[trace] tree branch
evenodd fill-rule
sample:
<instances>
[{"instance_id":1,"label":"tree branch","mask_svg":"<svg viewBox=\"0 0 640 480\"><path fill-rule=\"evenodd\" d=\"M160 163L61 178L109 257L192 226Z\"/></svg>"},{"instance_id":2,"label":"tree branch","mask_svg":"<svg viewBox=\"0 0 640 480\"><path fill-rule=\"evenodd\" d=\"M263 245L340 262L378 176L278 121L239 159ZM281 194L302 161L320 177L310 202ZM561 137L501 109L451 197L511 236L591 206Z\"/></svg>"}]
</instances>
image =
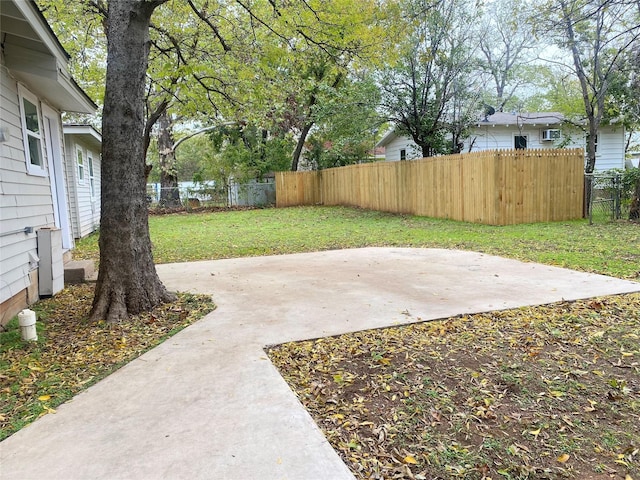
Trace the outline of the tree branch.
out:
<instances>
[{"instance_id":1,"label":"tree branch","mask_svg":"<svg viewBox=\"0 0 640 480\"><path fill-rule=\"evenodd\" d=\"M193 3L192 0L188 0L188 4L196 15L211 28L211 29L220 42L225 52L231 51L231 47L227 44L217 28Z\"/></svg>"}]
</instances>

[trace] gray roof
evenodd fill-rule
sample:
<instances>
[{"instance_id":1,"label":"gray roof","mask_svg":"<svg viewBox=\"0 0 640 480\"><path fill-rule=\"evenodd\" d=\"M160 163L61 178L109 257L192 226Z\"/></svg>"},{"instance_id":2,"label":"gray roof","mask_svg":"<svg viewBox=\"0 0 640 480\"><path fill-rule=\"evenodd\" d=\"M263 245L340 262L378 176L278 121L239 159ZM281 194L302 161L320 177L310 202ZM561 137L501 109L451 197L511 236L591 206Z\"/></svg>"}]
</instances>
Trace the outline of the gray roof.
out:
<instances>
[{"instance_id":1,"label":"gray roof","mask_svg":"<svg viewBox=\"0 0 640 480\"><path fill-rule=\"evenodd\" d=\"M560 126L565 120L564 114L557 112L521 112L517 113L497 112L492 115L487 116L485 120L484 116L478 119L477 126L485 126L489 125L494 126L500 125L505 126L532 125L530 126ZM393 127L377 142L376 147L384 147L390 143L399 136Z\"/></svg>"},{"instance_id":2,"label":"gray roof","mask_svg":"<svg viewBox=\"0 0 640 480\"><path fill-rule=\"evenodd\" d=\"M63 124L63 134L66 136L75 136L81 138L86 142L87 142L94 148L101 151L102 141L101 133L92 126L87 124Z\"/></svg>"},{"instance_id":3,"label":"gray roof","mask_svg":"<svg viewBox=\"0 0 640 480\"><path fill-rule=\"evenodd\" d=\"M506 126L513 125L540 125L544 126L551 125L557 125L562 124L565 118L563 114L559 112L521 112L515 113L497 112L479 120L478 125L502 125Z\"/></svg>"}]
</instances>

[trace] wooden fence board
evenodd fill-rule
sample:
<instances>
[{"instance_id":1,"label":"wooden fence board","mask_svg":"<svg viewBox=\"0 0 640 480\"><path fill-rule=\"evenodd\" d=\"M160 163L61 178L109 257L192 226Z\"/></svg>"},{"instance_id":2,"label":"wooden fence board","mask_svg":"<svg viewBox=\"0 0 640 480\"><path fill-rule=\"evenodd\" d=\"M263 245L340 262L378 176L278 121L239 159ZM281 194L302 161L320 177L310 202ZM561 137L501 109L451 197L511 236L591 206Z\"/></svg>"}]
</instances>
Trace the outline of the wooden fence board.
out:
<instances>
[{"instance_id":1,"label":"wooden fence board","mask_svg":"<svg viewBox=\"0 0 640 480\"><path fill-rule=\"evenodd\" d=\"M488 151L437 157L409 161L369 163L309 172L279 172L276 176L276 207L319 204L356 206L369 209L497 225L567 220L582 217L584 181L583 177L584 155L581 149L532 149Z\"/></svg>"}]
</instances>

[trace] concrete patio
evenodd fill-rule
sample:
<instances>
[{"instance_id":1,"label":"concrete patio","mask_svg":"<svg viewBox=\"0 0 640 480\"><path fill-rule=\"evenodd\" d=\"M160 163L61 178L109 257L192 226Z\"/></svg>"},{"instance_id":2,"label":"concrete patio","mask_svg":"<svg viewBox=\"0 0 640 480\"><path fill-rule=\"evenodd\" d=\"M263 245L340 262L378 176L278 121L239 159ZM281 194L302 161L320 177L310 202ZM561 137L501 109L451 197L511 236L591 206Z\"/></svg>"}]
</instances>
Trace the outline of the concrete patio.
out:
<instances>
[{"instance_id":1,"label":"concrete patio","mask_svg":"<svg viewBox=\"0 0 640 480\"><path fill-rule=\"evenodd\" d=\"M169 289L211 294L219 307L215 311L58 408L57 413L47 415L0 443L0 476L1 480L50 479L141 479L334 480L354 478L265 355L265 345L446 317L453 315L614 294L640 291L640 283L470 252L433 249L369 248L291 255L157 265L160 276Z\"/></svg>"}]
</instances>

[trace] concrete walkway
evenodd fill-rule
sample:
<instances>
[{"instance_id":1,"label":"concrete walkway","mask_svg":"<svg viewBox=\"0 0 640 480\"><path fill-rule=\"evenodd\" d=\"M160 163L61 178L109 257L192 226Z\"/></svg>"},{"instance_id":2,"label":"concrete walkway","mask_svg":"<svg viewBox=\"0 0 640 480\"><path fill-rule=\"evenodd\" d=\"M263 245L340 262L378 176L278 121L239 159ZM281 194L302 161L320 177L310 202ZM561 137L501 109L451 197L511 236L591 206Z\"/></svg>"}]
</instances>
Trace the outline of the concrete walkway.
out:
<instances>
[{"instance_id":1,"label":"concrete walkway","mask_svg":"<svg viewBox=\"0 0 640 480\"><path fill-rule=\"evenodd\" d=\"M124 479L337 480L353 478L262 350L265 345L468 313L611 294L640 291L639 283L469 252L428 249L370 248L294 255L223 260L158 266L159 275L170 289L212 294L219 309L58 408L56 415L47 415L0 444L0 480L56 479Z\"/></svg>"}]
</instances>

